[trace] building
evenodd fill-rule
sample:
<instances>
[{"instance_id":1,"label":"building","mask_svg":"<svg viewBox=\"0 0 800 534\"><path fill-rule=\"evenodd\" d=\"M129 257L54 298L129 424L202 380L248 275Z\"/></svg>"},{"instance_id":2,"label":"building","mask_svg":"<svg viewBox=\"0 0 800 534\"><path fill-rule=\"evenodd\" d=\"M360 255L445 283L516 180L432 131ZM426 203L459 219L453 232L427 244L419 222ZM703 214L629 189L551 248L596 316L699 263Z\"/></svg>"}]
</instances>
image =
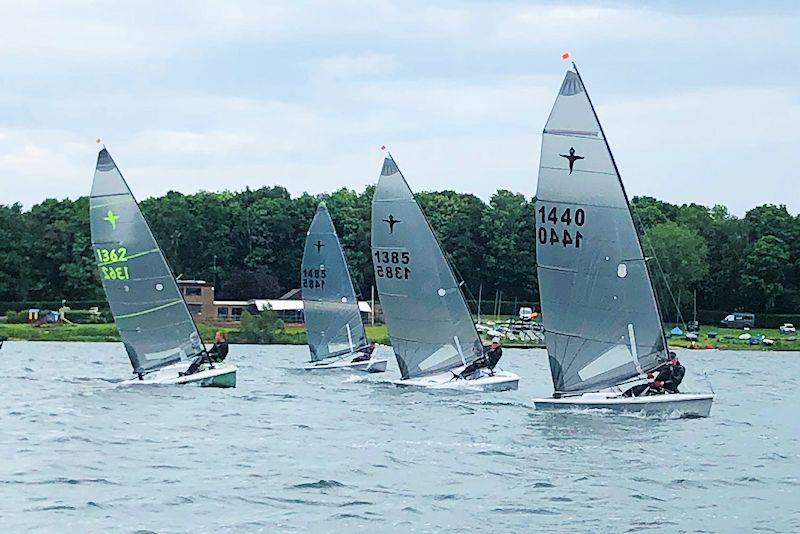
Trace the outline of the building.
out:
<instances>
[{"instance_id":1,"label":"building","mask_svg":"<svg viewBox=\"0 0 800 534\"><path fill-rule=\"evenodd\" d=\"M303 323L303 304L301 290L297 289L292 290L277 299L252 299L245 301L232 301L214 300L215 290L214 285L202 280L178 280L178 285L186 301L190 312L197 322L221 326L237 326L241 321L242 312L257 313L271 307L285 323ZM372 313L372 309L369 303L365 301L358 301L363 321L368 321Z\"/></svg>"}]
</instances>

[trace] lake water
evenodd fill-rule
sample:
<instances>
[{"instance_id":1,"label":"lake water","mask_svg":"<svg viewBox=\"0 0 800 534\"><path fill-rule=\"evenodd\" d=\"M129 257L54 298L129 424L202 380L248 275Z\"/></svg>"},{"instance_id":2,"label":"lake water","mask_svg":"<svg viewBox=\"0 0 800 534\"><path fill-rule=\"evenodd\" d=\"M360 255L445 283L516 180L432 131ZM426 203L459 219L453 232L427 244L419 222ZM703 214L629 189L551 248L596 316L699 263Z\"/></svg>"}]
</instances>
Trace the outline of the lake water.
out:
<instances>
[{"instance_id":1,"label":"lake water","mask_svg":"<svg viewBox=\"0 0 800 534\"><path fill-rule=\"evenodd\" d=\"M379 376L347 373L311 374L295 369L307 360L307 347L269 346L232 346L232 360L240 367L238 388L226 390L193 387L115 388L115 383L131 371L121 344L7 342L0 352L0 519L4 532L451 532L459 529L490 532L621 532L647 530L670 532L800 531L800 353L696 351L679 353L688 370L686 390L708 391L702 372L708 371L718 396L709 419L662 419L592 413L536 413L531 398L552 392L545 351L506 350L502 366L523 376L519 391L495 393L432 393L398 389L388 382L398 376L393 356L389 372Z\"/></svg>"}]
</instances>

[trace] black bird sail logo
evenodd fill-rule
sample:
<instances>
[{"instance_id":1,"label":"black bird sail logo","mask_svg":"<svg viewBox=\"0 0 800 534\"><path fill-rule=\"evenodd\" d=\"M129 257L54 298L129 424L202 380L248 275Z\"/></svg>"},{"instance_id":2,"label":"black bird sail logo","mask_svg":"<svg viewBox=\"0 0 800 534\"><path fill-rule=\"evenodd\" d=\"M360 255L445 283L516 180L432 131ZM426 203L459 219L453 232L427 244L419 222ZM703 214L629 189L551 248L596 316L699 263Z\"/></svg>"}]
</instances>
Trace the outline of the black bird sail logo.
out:
<instances>
[{"instance_id":1,"label":"black bird sail logo","mask_svg":"<svg viewBox=\"0 0 800 534\"><path fill-rule=\"evenodd\" d=\"M394 218L392 214L389 214L388 218L386 219L381 220L389 225L390 234L393 234L393 232L395 224L402 222L401 220L398 220Z\"/></svg>"},{"instance_id":2,"label":"black bird sail logo","mask_svg":"<svg viewBox=\"0 0 800 534\"><path fill-rule=\"evenodd\" d=\"M573 171L574 163L578 160L586 159L582 156L576 155L574 147L570 147L568 155L564 154L558 154L569 161L569 175L571 175Z\"/></svg>"}]
</instances>

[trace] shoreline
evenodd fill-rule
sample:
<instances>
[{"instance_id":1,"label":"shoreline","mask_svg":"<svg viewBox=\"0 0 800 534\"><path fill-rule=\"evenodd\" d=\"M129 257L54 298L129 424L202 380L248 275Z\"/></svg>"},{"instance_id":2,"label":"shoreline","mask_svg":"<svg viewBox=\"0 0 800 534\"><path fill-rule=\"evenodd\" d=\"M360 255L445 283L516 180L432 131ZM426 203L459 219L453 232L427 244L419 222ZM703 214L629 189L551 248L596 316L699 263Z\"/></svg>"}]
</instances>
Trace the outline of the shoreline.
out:
<instances>
[{"instance_id":1,"label":"shoreline","mask_svg":"<svg viewBox=\"0 0 800 534\"><path fill-rule=\"evenodd\" d=\"M100 342L121 342L120 336L114 323L98 324L61 324L37 326L25 323L19 324L0 323L0 339L5 337L10 341ZM699 349L690 349L690 342L682 337L671 336L667 340L669 346L688 350L740 350L770 352L800 351L800 341L794 336L786 336L779 333L777 329L752 329L747 332L753 335L764 335L775 341L773 345L756 344L752 345L747 340L739 340L738 336L744 331L702 326L697 344ZM290 345L304 345L307 343L304 325L289 325L277 332L273 341L265 344ZM243 340L238 329L229 327L218 327L200 323L198 328L204 342L212 344L215 331L220 330L228 334L230 344L242 344L247 342ZM368 339L382 345L391 346L386 324L378 325L365 325ZM543 344L522 344L509 340L504 340L503 348L545 348ZM709 331L717 331L717 338L711 338L707 336Z\"/></svg>"}]
</instances>

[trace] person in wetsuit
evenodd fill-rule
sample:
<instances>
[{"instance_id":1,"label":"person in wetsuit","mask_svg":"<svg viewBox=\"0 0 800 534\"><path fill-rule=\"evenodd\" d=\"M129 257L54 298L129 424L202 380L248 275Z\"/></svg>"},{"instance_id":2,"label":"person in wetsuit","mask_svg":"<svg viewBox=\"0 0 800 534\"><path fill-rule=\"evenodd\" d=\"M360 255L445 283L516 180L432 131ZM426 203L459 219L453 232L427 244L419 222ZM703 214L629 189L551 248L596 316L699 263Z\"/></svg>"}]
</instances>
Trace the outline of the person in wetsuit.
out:
<instances>
[{"instance_id":1,"label":"person in wetsuit","mask_svg":"<svg viewBox=\"0 0 800 534\"><path fill-rule=\"evenodd\" d=\"M215 335L215 342L211 349L196 358L185 372L179 373L179 376L183 376L190 375L197 372L203 363L207 361L209 362L220 363L224 361L228 354L229 350L228 343L223 332L217 331Z\"/></svg>"},{"instance_id":2,"label":"person in wetsuit","mask_svg":"<svg viewBox=\"0 0 800 534\"><path fill-rule=\"evenodd\" d=\"M668 393L679 393L678 388L685 375L685 367L681 365L675 352L669 352L670 360L657 368L658 373L654 376L650 371L647 376L652 381L645 384L640 384L631 388L622 395L626 397L636 397L644 395L654 395Z\"/></svg>"},{"instance_id":3,"label":"person in wetsuit","mask_svg":"<svg viewBox=\"0 0 800 534\"><path fill-rule=\"evenodd\" d=\"M375 341L371 341L369 345L361 349L360 350L361 354L352 359L350 363L355 362L365 361L370 359L376 347Z\"/></svg>"},{"instance_id":4,"label":"person in wetsuit","mask_svg":"<svg viewBox=\"0 0 800 534\"><path fill-rule=\"evenodd\" d=\"M491 375L502 356L502 349L500 345L500 340L498 337L494 337L491 343L491 347L487 350L483 354L470 364L466 366L464 370L456 376L458 377L456 378L465 379L480 369L485 368L489 369Z\"/></svg>"},{"instance_id":5,"label":"person in wetsuit","mask_svg":"<svg viewBox=\"0 0 800 534\"><path fill-rule=\"evenodd\" d=\"M659 372L655 379L666 392L674 393L678 393L678 387L682 381L685 375L685 367L681 365L675 353L670 351L670 360Z\"/></svg>"}]
</instances>

